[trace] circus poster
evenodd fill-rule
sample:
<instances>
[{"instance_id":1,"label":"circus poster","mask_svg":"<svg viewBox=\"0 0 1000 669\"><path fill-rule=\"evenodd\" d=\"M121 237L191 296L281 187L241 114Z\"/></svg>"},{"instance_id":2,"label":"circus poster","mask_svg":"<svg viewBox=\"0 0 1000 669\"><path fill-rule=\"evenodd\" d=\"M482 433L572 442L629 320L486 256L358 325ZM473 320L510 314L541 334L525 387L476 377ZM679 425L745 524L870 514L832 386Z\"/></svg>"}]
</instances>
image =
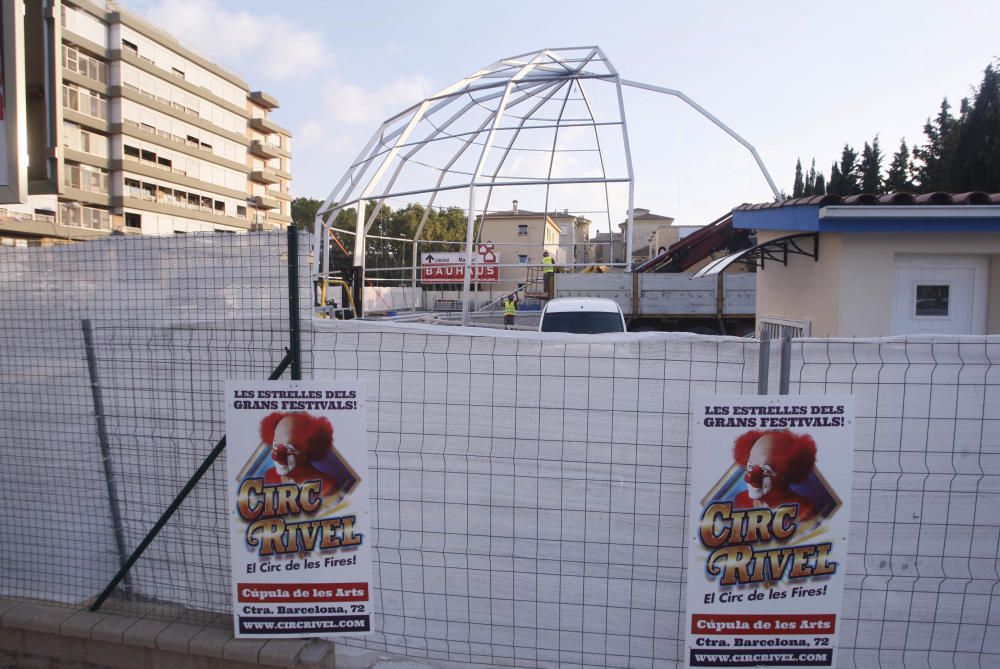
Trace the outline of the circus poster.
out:
<instances>
[{"instance_id":1,"label":"circus poster","mask_svg":"<svg viewBox=\"0 0 1000 669\"><path fill-rule=\"evenodd\" d=\"M371 625L371 535L364 395L358 382L228 381L227 386L227 471L232 563L233 612L235 636L247 638L316 637L370 632Z\"/></svg>"},{"instance_id":2,"label":"circus poster","mask_svg":"<svg viewBox=\"0 0 1000 669\"><path fill-rule=\"evenodd\" d=\"M841 623L843 590L848 558L848 537L854 442L854 403L850 396L706 396L694 399L692 417L692 461L687 596L687 665L693 667L836 667L837 638Z\"/></svg>"}]
</instances>

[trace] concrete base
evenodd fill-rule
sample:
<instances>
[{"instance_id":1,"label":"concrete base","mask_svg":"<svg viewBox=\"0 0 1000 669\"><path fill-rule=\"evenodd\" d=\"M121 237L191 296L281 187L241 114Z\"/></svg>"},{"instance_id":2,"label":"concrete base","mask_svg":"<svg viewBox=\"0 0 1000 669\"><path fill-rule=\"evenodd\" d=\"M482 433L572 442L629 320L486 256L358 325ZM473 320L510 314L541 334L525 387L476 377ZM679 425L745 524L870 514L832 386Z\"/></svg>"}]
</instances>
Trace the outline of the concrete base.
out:
<instances>
[{"instance_id":1,"label":"concrete base","mask_svg":"<svg viewBox=\"0 0 1000 669\"><path fill-rule=\"evenodd\" d=\"M335 669L335 648L334 643L317 639L278 639L256 640L234 639L231 627L162 621L110 613L99 613L53 605L0 599L0 669L246 669L264 667L279 667L293 669Z\"/></svg>"}]
</instances>

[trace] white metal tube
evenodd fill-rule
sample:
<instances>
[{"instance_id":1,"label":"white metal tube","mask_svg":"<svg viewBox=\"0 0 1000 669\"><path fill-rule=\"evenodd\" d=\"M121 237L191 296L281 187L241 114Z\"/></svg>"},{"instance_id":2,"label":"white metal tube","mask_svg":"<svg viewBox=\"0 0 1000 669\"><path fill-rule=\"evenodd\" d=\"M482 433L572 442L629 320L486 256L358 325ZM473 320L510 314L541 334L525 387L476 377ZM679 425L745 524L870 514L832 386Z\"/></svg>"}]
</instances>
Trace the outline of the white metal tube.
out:
<instances>
[{"instance_id":1,"label":"white metal tube","mask_svg":"<svg viewBox=\"0 0 1000 669\"><path fill-rule=\"evenodd\" d=\"M780 193L756 149L747 141L712 114L681 91L622 79L620 84L677 97L700 113L750 151L759 168L764 176L775 198L780 200Z\"/></svg>"},{"instance_id":2,"label":"white metal tube","mask_svg":"<svg viewBox=\"0 0 1000 669\"><path fill-rule=\"evenodd\" d=\"M489 134L486 140L470 184L467 224L465 269L463 284L463 293L462 324L467 324L469 306L469 297L471 282L471 273L475 208L475 182L479 179L493 143L495 139L496 131L502 121L510 94L519 80L529 72L542 54L540 54L518 72L507 84L504 95L501 99L493 118L493 123Z\"/></svg>"},{"instance_id":3,"label":"white metal tube","mask_svg":"<svg viewBox=\"0 0 1000 669\"><path fill-rule=\"evenodd\" d=\"M622 83L619 77L616 82L620 119L622 124L623 142L625 152L628 175L628 205L626 231L627 235L625 264L628 272L632 270L632 261L634 228L634 175L629 138L622 91Z\"/></svg>"}]
</instances>

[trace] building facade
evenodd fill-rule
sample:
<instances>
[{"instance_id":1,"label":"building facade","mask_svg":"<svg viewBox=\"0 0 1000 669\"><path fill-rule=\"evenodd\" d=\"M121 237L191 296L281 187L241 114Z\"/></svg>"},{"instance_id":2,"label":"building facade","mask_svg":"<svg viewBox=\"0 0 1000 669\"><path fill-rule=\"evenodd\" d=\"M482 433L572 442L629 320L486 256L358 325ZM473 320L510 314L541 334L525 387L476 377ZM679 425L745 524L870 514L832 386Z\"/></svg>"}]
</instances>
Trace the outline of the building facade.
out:
<instances>
[{"instance_id":1,"label":"building facade","mask_svg":"<svg viewBox=\"0 0 1000 669\"><path fill-rule=\"evenodd\" d=\"M1000 334L1000 207L1000 194L970 193L958 194L936 193L915 196L901 193L883 196L861 195L844 198L830 195L738 207L733 213L734 227L757 230L757 246L734 254L728 259L756 258L757 269L757 327L778 336L863 337L922 334L953 335Z\"/></svg>"},{"instance_id":2,"label":"building facade","mask_svg":"<svg viewBox=\"0 0 1000 669\"><path fill-rule=\"evenodd\" d=\"M232 232L281 228L291 223L291 134L269 118L278 101L187 48L170 35L132 13L88 0L43 0L24 4L26 115L28 159L28 202L7 205L0 215L0 239L7 244L47 243L92 238L116 233L160 235L210 231Z\"/></svg>"},{"instance_id":3,"label":"building facade","mask_svg":"<svg viewBox=\"0 0 1000 669\"><path fill-rule=\"evenodd\" d=\"M490 288L501 293L509 292L528 281L528 267L540 267L543 252L547 250L561 268L587 262L590 254L588 241L590 220L567 213L545 213L520 209L515 199L511 210L490 213L484 218L479 235L480 240L494 244L501 265L500 282Z\"/></svg>"},{"instance_id":4,"label":"building facade","mask_svg":"<svg viewBox=\"0 0 1000 669\"><path fill-rule=\"evenodd\" d=\"M674 218L655 214L643 208L633 208L633 215L634 228L632 232L632 259L633 265L646 261L668 248L679 240L679 227L673 226ZM625 262L626 251L624 246L628 233L628 223L627 219L619 224L619 229L623 245L619 255L615 256L615 262Z\"/></svg>"}]
</instances>

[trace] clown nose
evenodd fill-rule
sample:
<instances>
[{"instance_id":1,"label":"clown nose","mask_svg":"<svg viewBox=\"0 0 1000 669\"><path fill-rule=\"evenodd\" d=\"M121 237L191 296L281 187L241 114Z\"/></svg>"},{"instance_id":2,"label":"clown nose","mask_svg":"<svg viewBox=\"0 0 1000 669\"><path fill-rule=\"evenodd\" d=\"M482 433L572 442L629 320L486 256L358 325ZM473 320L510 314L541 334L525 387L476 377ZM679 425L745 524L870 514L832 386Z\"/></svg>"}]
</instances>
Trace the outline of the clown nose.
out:
<instances>
[{"instance_id":1,"label":"clown nose","mask_svg":"<svg viewBox=\"0 0 1000 669\"><path fill-rule=\"evenodd\" d=\"M744 479L750 485L756 488L762 487L764 478L764 474L761 468L757 467L753 467L746 472Z\"/></svg>"}]
</instances>

